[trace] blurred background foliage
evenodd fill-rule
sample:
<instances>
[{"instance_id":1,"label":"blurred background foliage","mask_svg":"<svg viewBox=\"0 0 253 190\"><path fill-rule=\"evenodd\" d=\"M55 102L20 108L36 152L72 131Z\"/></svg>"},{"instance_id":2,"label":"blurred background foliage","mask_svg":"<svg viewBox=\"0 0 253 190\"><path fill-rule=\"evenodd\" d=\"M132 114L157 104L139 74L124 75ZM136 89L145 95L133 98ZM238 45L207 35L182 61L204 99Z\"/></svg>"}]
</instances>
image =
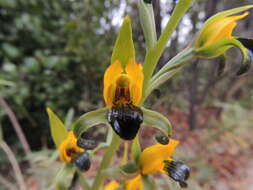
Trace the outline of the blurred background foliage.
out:
<instances>
[{"instance_id":1,"label":"blurred background foliage","mask_svg":"<svg viewBox=\"0 0 253 190\"><path fill-rule=\"evenodd\" d=\"M137 52L137 61L142 62L144 58L145 48L145 43L138 16L135 0L106 0L102 1L88 0L0 0L0 97L4 99L13 110L22 128L32 150L36 151L46 147L52 148L53 143L49 133L49 124L45 109L50 106L63 120L69 113L77 117L86 112L103 106L102 90L103 86L103 73L110 61L110 57L118 28L123 17L128 14L132 20L135 44ZM221 126L229 129L234 126L247 129L252 131L252 123L248 122L253 115L253 90L252 69L246 74L240 77L235 76L241 58L238 50L234 49L228 53L225 71L221 76L216 75L218 59L212 60L196 60L192 63L187 65L183 71L160 89L155 91L148 100L147 105L162 111L172 120L175 130L174 134L181 140L183 145L189 143L188 140L199 132L209 136L210 130L214 132L223 131ZM159 68L191 42L205 20L218 11L239 6L251 4L251 0L219 0L205 1L197 1L184 18L171 39L165 52L159 62ZM5 111L0 104L0 123L2 127L4 139L12 148L19 160L24 159L20 143ZM176 0L154 0L153 4L155 12L156 28L159 35L174 7ZM238 25L235 33L244 37L253 38L253 13ZM0 169L7 170L3 163L7 163L0 150ZM229 114L228 107L231 106L238 117ZM237 136L243 136L245 132Z\"/></svg>"}]
</instances>

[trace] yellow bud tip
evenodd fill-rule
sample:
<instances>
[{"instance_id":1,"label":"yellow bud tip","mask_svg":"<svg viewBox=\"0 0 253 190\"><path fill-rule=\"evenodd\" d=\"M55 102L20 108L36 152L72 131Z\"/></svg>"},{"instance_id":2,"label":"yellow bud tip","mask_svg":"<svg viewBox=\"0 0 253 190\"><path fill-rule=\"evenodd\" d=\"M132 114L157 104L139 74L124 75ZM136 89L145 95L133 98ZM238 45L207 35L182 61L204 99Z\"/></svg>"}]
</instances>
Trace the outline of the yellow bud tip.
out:
<instances>
[{"instance_id":1,"label":"yellow bud tip","mask_svg":"<svg viewBox=\"0 0 253 190\"><path fill-rule=\"evenodd\" d=\"M52 111L49 107L48 107L47 106L46 110L48 114L53 112Z\"/></svg>"},{"instance_id":2,"label":"yellow bud tip","mask_svg":"<svg viewBox=\"0 0 253 190\"><path fill-rule=\"evenodd\" d=\"M131 22L131 20L129 16L128 15L124 17L124 23L127 22Z\"/></svg>"}]
</instances>

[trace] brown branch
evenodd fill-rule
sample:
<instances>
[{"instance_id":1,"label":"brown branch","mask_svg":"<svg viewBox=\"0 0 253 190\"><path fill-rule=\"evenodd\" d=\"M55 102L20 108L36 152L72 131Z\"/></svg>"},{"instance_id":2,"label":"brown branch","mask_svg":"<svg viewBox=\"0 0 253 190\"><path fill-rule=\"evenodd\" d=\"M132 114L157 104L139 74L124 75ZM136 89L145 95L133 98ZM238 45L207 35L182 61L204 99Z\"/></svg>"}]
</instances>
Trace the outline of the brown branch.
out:
<instances>
[{"instance_id":1,"label":"brown branch","mask_svg":"<svg viewBox=\"0 0 253 190\"><path fill-rule=\"evenodd\" d=\"M0 146L6 154L11 164L15 174L17 182L20 188L20 190L27 190L20 168L14 154L7 144L3 141L1 143L0 141Z\"/></svg>"},{"instance_id":2,"label":"brown branch","mask_svg":"<svg viewBox=\"0 0 253 190\"><path fill-rule=\"evenodd\" d=\"M4 99L5 98L0 97L0 106L1 104L5 111L5 112L8 116L11 122L18 137L20 141L24 151L26 155L27 156L32 153L29 145L24 134L20 125L14 113L8 104ZM32 164L30 160L28 160L30 165L31 167L32 165Z\"/></svg>"},{"instance_id":3,"label":"brown branch","mask_svg":"<svg viewBox=\"0 0 253 190\"><path fill-rule=\"evenodd\" d=\"M0 184L4 185L8 190L17 190L17 188L10 182L1 175L0 176Z\"/></svg>"}]
</instances>

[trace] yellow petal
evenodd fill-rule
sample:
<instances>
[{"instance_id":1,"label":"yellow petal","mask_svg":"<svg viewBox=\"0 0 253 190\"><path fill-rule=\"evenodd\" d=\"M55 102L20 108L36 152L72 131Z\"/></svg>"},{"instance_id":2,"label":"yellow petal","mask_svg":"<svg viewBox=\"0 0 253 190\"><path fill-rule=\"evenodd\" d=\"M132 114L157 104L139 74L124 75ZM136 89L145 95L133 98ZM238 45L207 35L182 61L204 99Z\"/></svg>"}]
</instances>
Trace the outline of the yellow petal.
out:
<instances>
[{"instance_id":1,"label":"yellow petal","mask_svg":"<svg viewBox=\"0 0 253 190\"><path fill-rule=\"evenodd\" d=\"M142 65L135 62L135 60L131 59L126 66L125 70L127 74L130 78L131 79L130 90L131 99L134 105L138 106L138 105L140 102L142 95L142 88L144 76L143 74Z\"/></svg>"},{"instance_id":2,"label":"yellow petal","mask_svg":"<svg viewBox=\"0 0 253 190\"><path fill-rule=\"evenodd\" d=\"M199 46L204 46L224 38L232 38L232 33L234 28L237 24L236 21L241 19L247 16L248 14L248 12L243 13L243 14L235 16L231 16L219 18L213 22L212 22L205 26L205 28L201 31L199 39L200 41Z\"/></svg>"},{"instance_id":3,"label":"yellow petal","mask_svg":"<svg viewBox=\"0 0 253 190\"><path fill-rule=\"evenodd\" d=\"M142 174L152 174L150 173L158 172L162 170L164 165L163 161L166 160L170 160L175 148L179 142L175 140L171 139L170 140L169 144L165 145L159 144L154 145L147 148L141 153L140 158L140 167L141 165Z\"/></svg>"},{"instance_id":4,"label":"yellow petal","mask_svg":"<svg viewBox=\"0 0 253 190\"><path fill-rule=\"evenodd\" d=\"M141 176L139 174L138 176L132 179L125 182L125 190L142 190Z\"/></svg>"},{"instance_id":5,"label":"yellow petal","mask_svg":"<svg viewBox=\"0 0 253 190\"><path fill-rule=\"evenodd\" d=\"M84 149L81 148L77 146L77 140L72 130L68 134L67 138L59 145L58 149L60 153L60 160L67 163L70 162L73 157L76 156L77 153L84 152Z\"/></svg>"},{"instance_id":6,"label":"yellow petal","mask_svg":"<svg viewBox=\"0 0 253 190\"><path fill-rule=\"evenodd\" d=\"M105 102L108 107L110 107L112 106L112 102L114 97L115 87L116 81L119 76L123 71L121 63L118 61L116 61L110 65L106 70L104 76L104 92L103 90L104 98Z\"/></svg>"},{"instance_id":7,"label":"yellow petal","mask_svg":"<svg viewBox=\"0 0 253 190\"><path fill-rule=\"evenodd\" d=\"M106 185L103 189L104 190L116 190L119 186L119 185L116 181L112 181Z\"/></svg>"}]
</instances>

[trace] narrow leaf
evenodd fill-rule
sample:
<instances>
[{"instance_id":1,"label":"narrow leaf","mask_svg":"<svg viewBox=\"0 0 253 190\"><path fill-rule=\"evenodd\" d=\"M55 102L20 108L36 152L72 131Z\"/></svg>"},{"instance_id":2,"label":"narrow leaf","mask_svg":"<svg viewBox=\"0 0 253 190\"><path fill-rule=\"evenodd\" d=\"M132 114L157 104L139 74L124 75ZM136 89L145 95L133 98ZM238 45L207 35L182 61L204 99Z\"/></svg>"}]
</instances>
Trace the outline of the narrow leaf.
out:
<instances>
[{"instance_id":1,"label":"narrow leaf","mask_svg":"<svg viewBox=\"0 0 253 190\"><path fill-rule=\"evenodd\" d=\"M51 135L56 146L58 147L67 136L67 132L68 133L62 122L54 112L49 108L47 108L47 112L49 117L50 125Z\"/></svg>"},{"instance_id":2,"label":"narrow leaf","mask_svg":"<svg viewBox=\"0 0 253 190\"><path fill-rule=\"evenodd\" d=\"M132 38L132 30L130 18L127 15L124 19L123 23L120 28L120 30L118 34L116 42L114 46L112 55L111 59L111 63L112 63L118 60L119 61L120 61L124 68L130 59L135 59L135 53L134 44Z\"/></svg>"},{"instance_id":3,"label":"narrow leaf","mask_svg":"<svg viewBox=\"0 0 253 190\"><path fill-rule=\"evenodd\" d=\"M148 126L154 127L160 130L167 136L171 136L172 134L172 126L170 122L166 117L159 113L155 111L150 110L142 107L141 109L142 109L144 117L144 124Z\"/></svg>"}]
</instances>

